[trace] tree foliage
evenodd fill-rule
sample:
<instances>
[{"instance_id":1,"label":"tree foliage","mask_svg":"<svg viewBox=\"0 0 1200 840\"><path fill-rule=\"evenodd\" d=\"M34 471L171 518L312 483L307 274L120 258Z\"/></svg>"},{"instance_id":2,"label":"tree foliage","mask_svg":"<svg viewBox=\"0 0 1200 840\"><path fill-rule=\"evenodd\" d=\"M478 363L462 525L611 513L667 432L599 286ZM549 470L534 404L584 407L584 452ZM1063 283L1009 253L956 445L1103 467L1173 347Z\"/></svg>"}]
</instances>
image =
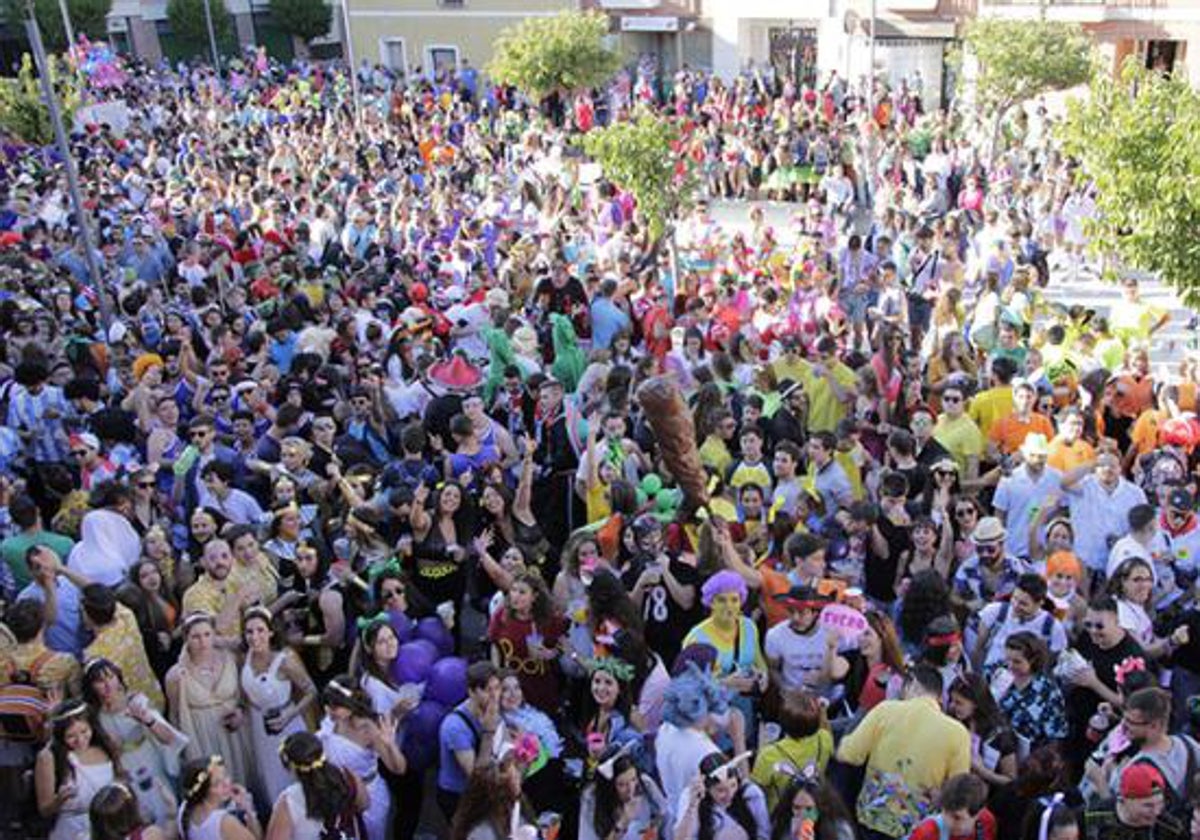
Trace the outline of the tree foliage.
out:
<instances>
[{"instance_id":1,"label":"tree foliage","mask_svg":"<svg viewBox=\"0 0 1200 840\"><path fill-rule=\"evenodd\" d=\"M1086 82L1092 75L1094 63L1091 41L1078 25L1040 20L1027 21L983 18L970 22L964 40L979 65L975 81L975 94L979 109L984 113L997 112L1001 115L1014 105L1048 91L1068 88Z\"/></svg>"},{"instance_id":2,"label":"tree foliage","mask_svg":"<svg viewBox=\"0 0 1200 840\"><path fill-rule=\"evenodd\" d=\"M569 93L598 86L607 81L620 65L620 55L603 44L609 25L607 16L599 12L564 12L552 17L533 17L503 31L496 42L493 58L487 68L489 75L500 83L513 85L531 98L539 101L554 93Z\"/></svg>"},{"instance_id":3,"label":"tree foliage","mask_svg":"<svg viewBox=\"0 0 1200 840\"><path fill-rule=\"evenodd\" d=\"M302 39L306 42L325 35L330 31L332 16L332 7L323 0L270 0L270 9L272 17L281 30Z\"/></svg>"},{"instance_id":4,"label":"tree foliage","mask_svg":"<svg viewBox=\"0 0 1200 840\"><path fill-rule=\"evenodd\" d=\"M1200 95L1180 76L1166 76L1146 70L1130 59L1118 79L1096 78L1087 101L1070 103L1068 116L1058 131L1066 152L1081 163L1082 175L1095 185L1097 212L1088 226L1094 251L1130 267L1160 274L1190 306L1200 306L1200 142Z\"/></svg>"},{"instance_id":5,"label":"tree foliage","mask_svg":"<svg viewBox=\"0 0 1200 840\"><path fill-rule=\"evenodd\" d=\"M106 38L107 28L107 16L111 10L113 0L67 0L67 7L76 37L84 35L93 40L102 40ZM37 20L47 49L59 52L67 47L67 40L59 0L35 0L34 7Z\"/></svg>"},{"instance_id":6,"label":"tree foliage","mask_svg":"<svg viewBox=\"0 0 1200 840\"><path fill-rule=\"evenodd\" d=\"M48 145L54 141L54 134L48 108L43 99L40 81L31 56L25 53L16 78L0 79L0 130L24 142L39 145ZM81 99L78 80L55 55L49 57L50 75L59 97L64 124L69 127Z\"/></svg>"},{"instance_id":7,"label":"tree foliage","mask_svg":"<svg viewBox=\"0 0 1200 840\"><path fill-rule=\"evenodd\" d=\"M643 110L632 120L619 122L590 132L581 139L586 153L599 164L606 178L622 189L632 193L636 201L638 217L648 226L653 239L658 240L667 229L669 222L691 202L695 188L695 180L688 166L689 158L679 152L681 132L677 124L666 118Z\"/></svg>"},{"instance_id":8,"label":"tree foliage","mask_svg":"<svg viewBox=\"0 0 1200 840\"><path fill-rule=\"evenodd\" d=\"M208 44L208 35L204 0L168 0L167 15L173 34L182 39L193 42ZM223 0L210 0L209 5L215 37L219 43L231 37L233 33L233 22Z\"/></svg>"}]
</instances>

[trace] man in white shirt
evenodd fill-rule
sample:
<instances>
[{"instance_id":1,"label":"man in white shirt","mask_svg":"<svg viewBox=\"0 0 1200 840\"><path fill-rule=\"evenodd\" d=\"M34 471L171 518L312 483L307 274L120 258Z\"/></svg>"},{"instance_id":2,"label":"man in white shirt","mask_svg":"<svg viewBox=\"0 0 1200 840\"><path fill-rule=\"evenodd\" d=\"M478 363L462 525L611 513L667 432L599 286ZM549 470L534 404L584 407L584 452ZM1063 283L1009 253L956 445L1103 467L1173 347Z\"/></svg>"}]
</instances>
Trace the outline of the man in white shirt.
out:
<instances>
[{"instance_id":1,"label":"man in white shirt","mask_svg":"<svg viewBox=\"0 0 1200 840\"><path fill-rule=\"evenodd\" d=\"M1017 632L1028 631L1044 640L1054 655L1067 648L1067 635L1062 625L1044 606L1048 587L1044 578L1036 574L1025 574L1020 577L1008 601L990 603L979 613L979 627L973 657L976 666L989 670L1003 664L1006 639Z\"/></svg>"},{"instance_id":2,"label":"man in white shirt","mask_svg":"<svg viewBox=\"0 0 1200 840\"><path fill-rule=\"evenodd\" d=\"M820 624L819 620L822 609L829 603L810 586L798 586L775 597L788 605L788 620L772 627L766 634L764 649L772 675L784 690L809 690L828 697L834 684L848 672L848 662L836 654L841 641L838 633Z\"/></svg>"},{"instance_id":3,"label":"man in white shirt","mask_svg":"<svg viewBox=\"0 0 1200 840\"><path fill-rule=\"evenodd\" d=\"M1062 474L1058 471L1047 467L1046 463L1049 453L1049 444L1044 434L1030 432L1019 450L1023 463L999 482L993 501L993 507L1003 516L1006 529L1006 550L1013 556L1024 559L1029 557L1029 537L1030 523L1034 521L1040 510L1059 491Z\"/></svg>"},{"instance_id":4,"label":"man in white shirt","mask_svg":"<svg viewBox=\"0 0 1200 840\"><path fill-rule=\"evenodd\" d=\"M1165 566L1169 566L1171 557L1167 541L1158 527L1157 517L1154 507L1148 504L1139 504L1130 509L1127 516L1129 531L1127 535L1116 542L1110 551L1105 571L1106 577L1111 578L1125 561L1133 557L1139 557L1149 562L1156 578Z\"/></svg>"},{"instance_id":5,"label":"man in white shirt","mask_svg":"<svg viewBox=\"0 0 1200 840\"><path fill-rule=\"evenodd\" d=\"M1075 538L1074 550L1092 575L1106 568L1112 542L1128 533L1128 513L1136 506L1147 502L1144 490L1121 476L1119 457L1109 452L1102 452L1092 463L1066 473L1061 480L1061 488L1067 495Z\"/></svg>"}]
</instances>

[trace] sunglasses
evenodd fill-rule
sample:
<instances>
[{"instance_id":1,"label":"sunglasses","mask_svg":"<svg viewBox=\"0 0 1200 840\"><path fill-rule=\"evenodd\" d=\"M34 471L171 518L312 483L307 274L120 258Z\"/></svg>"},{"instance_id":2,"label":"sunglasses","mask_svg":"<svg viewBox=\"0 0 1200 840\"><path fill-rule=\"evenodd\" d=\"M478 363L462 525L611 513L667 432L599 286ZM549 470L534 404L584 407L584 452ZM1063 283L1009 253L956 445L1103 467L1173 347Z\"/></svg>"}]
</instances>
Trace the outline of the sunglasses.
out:
<instances>
[{"instance_id":1,"label":"sunglasses","mask_svg":"<svg viewBox=\"0 0 1200 840\"><path fill-rule=\"evenodd\" d=\"M955 515L959 517L972 516L977 515L977 511L973 508L963 508L955 510Z\"/></svg>"},{"instance_id":2,"label":"sunglasses","mask_svg":"<svg viewBox=\"0 0 1200 840\"><path fill-rule=\"evenodd\" d=\"M70 454L75 457L83 457L88 454L88 450L84 450L71 450Z\"/></svg>"},{"instance_id":3,"label":"sunglasses","mask_svg":"<svg viewBox=\"0 0 1200 840\"><path fill-rule=\"evenodd\" d=\"M958 396L943 396L942 400L944 404L947 403L960 403L962 400L962 398Z\"/></svg>"},{"instance_id":4,"label":"sunglasses","mask_svg":"<svg viewBox=\"0 0 1200 840\"><path fill-rule=\"evenodd\" d=\"M139 488L148 489L153 489L155 486L155 481L140 481L136 484Z\"/></svg>"},{"instance_id":5,"label":"sunglasses","mask_svg":"<svg viewBox=\"0 0 1200 840\"><path fill-rule=\"evenodd\" d=\"M1090 622L1086 621L1081 624L1083 628L1088 631L1100 631L1104 629L1104 624L1101 622Z\"/></svg>"},{"instance_id":6,"label":"sunglasses","mask_svg":"<svg viewBox=\"0 0 1200 840\"><path fill-rule=\"evenodd\" d=\"M387 599L395 597L401 597L405 595L405 588L384 588L381 592L383 598Z\"/></svg>"}]
</instances>

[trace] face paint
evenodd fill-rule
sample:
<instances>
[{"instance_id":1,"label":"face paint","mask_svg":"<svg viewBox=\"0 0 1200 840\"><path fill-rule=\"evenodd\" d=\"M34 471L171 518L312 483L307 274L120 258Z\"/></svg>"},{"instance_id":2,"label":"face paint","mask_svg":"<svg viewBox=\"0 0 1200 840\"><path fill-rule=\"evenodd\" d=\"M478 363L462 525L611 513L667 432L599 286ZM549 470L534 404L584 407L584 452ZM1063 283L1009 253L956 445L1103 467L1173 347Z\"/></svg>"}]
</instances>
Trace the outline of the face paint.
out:
<instances>
[{"instance_id":1,"label":"face paint","mask_svg":"<svg viewBox=\"0 0 1200 840\"><path fill-rule=\"evenodd\" d=\"M742 604L742 598L735 592L727 592L716 595L712 600L711 611L714 622L723 627L732 627L740 617Z\"/></svg>"}]
</instances>

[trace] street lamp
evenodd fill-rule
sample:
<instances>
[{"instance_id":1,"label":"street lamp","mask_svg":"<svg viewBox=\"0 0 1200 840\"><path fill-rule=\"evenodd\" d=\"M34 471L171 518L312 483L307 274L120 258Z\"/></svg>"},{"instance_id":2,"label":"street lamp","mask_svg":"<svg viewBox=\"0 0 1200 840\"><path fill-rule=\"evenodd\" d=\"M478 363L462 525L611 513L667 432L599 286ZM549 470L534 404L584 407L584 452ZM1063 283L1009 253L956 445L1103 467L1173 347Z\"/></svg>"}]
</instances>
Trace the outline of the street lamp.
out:
<instances>
[{"instance_id":1,"label":"street lamp","mask_svg":"<svg viewBox=\"0 0 1200 840\"><path fill-rule=\"evenodd\" d=\"M344 36L344 55L348 65L354 114L356 124L361 123L361 99L352 39L350 11L350 0L341 0L341 5L343 21L342 25Z\"/></svg>"},{"instance_id":2,"label":"street lamp","mask_svg":"<svg viewBox=\"0 0 1200 840\"><path fill-rule=\"evenodd\" d=\"M51 81L49 64L41 34L34 11L33 0L26 0L26 27L39 75L43 96L46 102L54 132L56 145L66 170L69 192L75 218L85 250L85 257L89 282L96 296L106 339L112 319L103 272L98 260L86 209L80 193L78 174L68 141L56 92Z\"/></svg>"},{"instance_id":3,"label":"street lamp","mask_svg":"<svg viewBox=\"0 0 1200 840\"><path fill-rule=\"evenodd\" d=\"M213 23L210 4L210 0L204 0L204 7L205 19L213 62L214 67L219 75L221 67Z\"/></svg>"},{"instance_id":4,"label":"street lamp","mask_svg":"<svg viewBox=\"0 0 1200 840\"><path fill-rule=\"evenodd\" d=\"M77 43L70 14L67 0L59 0L60 13L62 18L69 51L75 47Z\"/></svg>"}]
</instances>

